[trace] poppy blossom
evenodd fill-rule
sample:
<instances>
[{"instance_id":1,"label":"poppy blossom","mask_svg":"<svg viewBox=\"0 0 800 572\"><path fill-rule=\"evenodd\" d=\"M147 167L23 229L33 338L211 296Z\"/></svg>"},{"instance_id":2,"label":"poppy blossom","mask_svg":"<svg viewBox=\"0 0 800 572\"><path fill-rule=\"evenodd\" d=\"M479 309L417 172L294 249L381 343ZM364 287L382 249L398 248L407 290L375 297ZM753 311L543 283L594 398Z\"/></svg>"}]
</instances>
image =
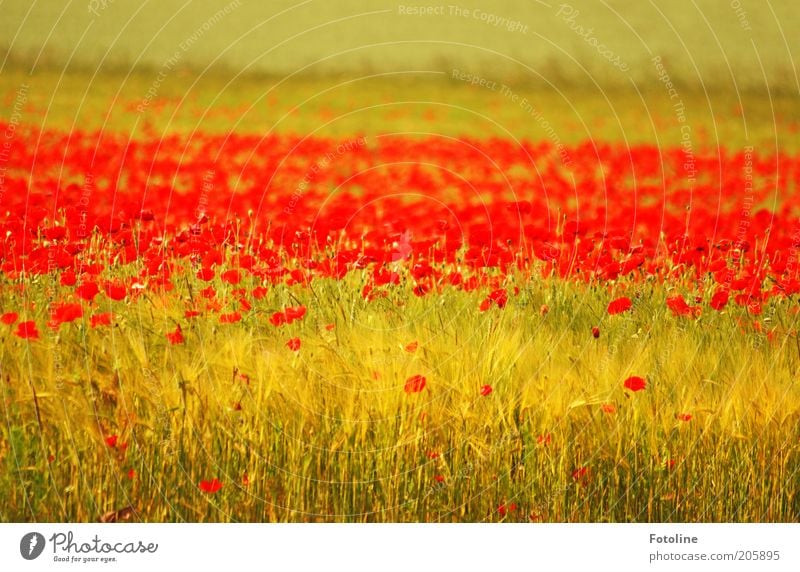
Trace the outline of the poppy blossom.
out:
<instances>
[{"instance_id":1,"label":"poppy blossom","mask_svg":"<svg viewBox=\"0 0 800 572\"><path fill-rule=\"evenodd\" d=\"M611 301L608 305L607 310L608 315L615 315L624 312L628 310L632 307L632 303L631 299L625 296L623 296Z\"/></svg>"},{"instance_id":2,"label":"poppy blossom","mask_svg":"<svg viewBox=\"0 0 800 572\"><path fill-rule=\"evenodd\" d=\"M196 274L197 278L203 281L209 282L213 279L215 275L215 271L211 268L207 267L203 267L198 270Z\"/></svg>"},{"instance_id":3,"label":"poppy blossom","mask_svg":"<svg viewBox=\"0 0 800 572\"><path fill-rule=\"evenodd\" d=\"M104 287L107 296L111 299L115 301L119 301L123 300L127 296L127 292L126 288L124 284L118 281L112 282L107 282Z\"/></svg>"},{"instance_id":4,"label":"poppy blossom","mask_svg":"<svg viewBox=\"0 0 800 572\"><path fill-rule=\"evenodd\" d=\"M693 418L692 414L686 413L679 413L674 417L679 420L683 422L688 422Z\"/></svg>"},{"instance_id":5,"label":"poppy blossom","mask_svg":"<svg viewBox=\"0 0 800 572\"><path fill-rule=\"evenodd\" d=\"M415 341L410 343L405 346L405 350L410 353L412 353L416 351L418 347L418 343L419 342Z\"/></svg>"},{"instance_id":6,"label":"poppy blossom","mask_svg":"<svg viewBox=\"0 0 800 572\"><path fill-rule=\"evenodd\" d=\"M76 284L77 280L76 274L71 270L68 270L63 272L60 276L59 281L60 285L65 286L73 286Z\"/></svg>"},{"instance_id":7,"label":"poppy blossom","mask_svg":"<svg viewBox=\"0 0 800 572\"><path fill-rule=\"evenodd\" d=\"M418 284L414 286L412 291L414 295L418 297L422 297L426 295L430 290L428 286L424 284Z\"/></svg>"},{"instance_id":8,"label":"poppy blossom","mask_svg":"<svg viewBox=\"0 0 800 572\"><path fill-rule=\"evenodd\" d=\"M584 485L588 482L590 474L590 469L586 466L580 466L573 470L572 475L572 479L580 484Z\"/></svg>"},{"instance_id":9,"label":"poppy blossom","mask_svg":"<svg viewBox=\"0 0 800 572\"><path fill-rule=\"evenodd\" d=\"M115 448L117 445L118 439L118 435L114 434L115 435L110 435L105 438L105 442L107 446L111 448Z\"/></svg>"},{"instance_id":10,"label":"poppy blossom","mask_svg":"<svg viewBox=\"0 0 800 572\"><path fill-rule=\"evenodd\" d=\"M166 334L168 341L173 345L181 344L185 342L180 326L176 326L175 330Z\"/></svg>"},{"instance_id":11,"label":"poppy blossom","mask_svg":"<svg viewBox=\"0 0 800 572\"><path fill-rule=\"evenodd\" d=\"M18 318L18 314L15 312L8 312L1 315L0 318L0 322L5 325L12 325L16 322Z\"/></svg>"},{"instance_id":12,"label":"poppy blossom","mask_svg":"<svg viewBox=\"0 0 800 572\"><path fill-rule=\"evenodd\" d=\"M689 306L681 295L677 295L666 298L666 304L673 314L677 316L695 316L699 314L700 308L695 306Z\"/></svg>"},{"instance_id":13,"label":"poppy blossom","mask_svg":"<svg viewBox=\"0 0 800 572\"><path fill-rule=\"evenodd\" d=\"M89 302L91 302L100 291L98 285L94 282L88 281L90 282L83 282L80 286L76 288L75 292L77 296Z\"/></svg>"},{"instance_id":14,"label":"poppy blossom","mask_svg":"<svg viewBox=\"0 0 800 572\"><path fill-rule=\"evenodd\" d=\"M238 312L232 312L234 313L223 314L219 316L220 323L229 324L239 322L241 319L241 314Z\"/></svg>"},{"instance_id":15,"label":"poppy blossom","mask_svg":"<svg viewBox=\"0 0 800 572\"><path fill-rule=\"evenodd\" d=\"M421 375L415 375L408 378L405 383L404 388L405 393L414 393L421 392L425 388L427 379Z\"/></svg>"},{"instance_id":16,"label":"poppy blossom","mask_svg":"<svg viewBox=\"0 0 800 572\"><path fill-rule=\"evenodd\" d=\"M291 323L296 320L302 319L305 315L307 311L307 307L300 305L302 306L291 307L287 307L284 311L287 323Z\"/></svg>"},{"instance_id":17,"label":"poppy blossom","mask_svg":"<svg viewBox=\"0 0 800 572\"><path fill-rule=\"evenodd\" d=\"M24 339L28 339L35 340L39 338L39 333L37 329L36 325L34 321L25 321L17 324L17 328L14 333L17 337Z\"/></svg>"},{"instance_id":18,"label":"poppy blossom","mask_svg":"<svg viewBox=\"0 0 800 572\"><path fill-rule=\"evenodd\" d=\"M295 337L290 339L286 342L286 346L291 350L295 352L299 350L301 346L301 342L300 338Z\"/></svg>"},{"instance_id":19,"label":"poppy blossom","mask_svg":"<svg viewBox=\"0 0 800 572\"><path fill-rule=\"evenodd\" d=\"M90 317L90 325L93 329L99 326L107 326L111 324L113 318L113 314L109 312L103 313L95 314Z\"/></svg>"},{"instance_id":20,"label":"poppy blossom","mask_svg":"<svg viewBox=\"0 0 800 572\"><path fill-rule=\"evenodd\" d=\"M616 412L616 408L613 404L607 403L605 403L601 405L601 409L604 413L609 414L613 414Z\"/></svg>"},{"instance_id":21,"label":"poppy blossom","mask_svg":"<svg viewBox=\"0 0 800 572\"><path fill-rule=\"evenodd\" d=\"M488 396L493 391L492 386L487 384L488 385L483 385L480 389L480 395L483 396Z\"/></svg>"},{"instance_id":22,"label":"poppy blossom","mask_svg":"<svg viewBox=\"0 0 800 572\"><path fill-rule=\"evenodd\" d=\"M481 303L479 307L480 311L484 312L494 305L495 305L499 308L503 308L506 306L508 299L508 294L505 288L500 288L492 291L488 295Z\"/></svg>"},{"instance_id":23,"label":"poppy blossom","mask_svg":"<svg viewBox=\"0 0 800 572\"><path fill-rule=\"evenodd\" d=\"M637 376L629 376L624 382L624 387L629 390L633 392L637 392L646 389L646 381L644 378Z\"/></svg>"},{"instance_id":24,"label":"poppy blossom","mask_svg":"<svg viewBox=\"0 0 800 572\"><path fill-rule=\"evenodd\" d=\"M286 316L283 312L276 312L271 315L269 320L272 325L277 327L287 323Z\"/></svg>"},{"instance_id":25,"label":"poppy blossom","mask_svg":"<svg viewBox=\"0 0 800 572\"><path fill-rule=\"evenodd\" d=\"M62 324L72 322L82 317L83 317L83 308L81 304L77 303L56 303L52 305L50 312L51 319L47 325L53 329L57 329Z\"/></svg>"},{"instance_id":26,"label":"poppy blossom","mask_svg":"<svg viewBox=\"0 0 800 572\"><path fill-rule=\"evenodd\" d=\"M221 279L225 282L232 285L238 285L241 281L241 273L235 269L231 269L226 271L221 274Z\"/></svg>"},{"instance_id":27,"label":"poppy blossom","mask_svg":"<svg viewBox=\"0 0 800 572\"><path fill-rule=\"evenodd\" d=\"M199 489L203 492L210 494L215 494L221 489L223 485L217 478L214 478L210 480L204 480L200 481L199 485Z\"/></svg>"},{"instance_id":28,"label":"poppy blossom","mask_svg":"<svg viewBox=\"0 0 800 572\"><path fill-rule=\"evenodd\" d=\"M592 336L596 339L600 337L600 331L599 327L595 327L592 327L591 332L592 332Z\"/></svg>"}]
</instances>

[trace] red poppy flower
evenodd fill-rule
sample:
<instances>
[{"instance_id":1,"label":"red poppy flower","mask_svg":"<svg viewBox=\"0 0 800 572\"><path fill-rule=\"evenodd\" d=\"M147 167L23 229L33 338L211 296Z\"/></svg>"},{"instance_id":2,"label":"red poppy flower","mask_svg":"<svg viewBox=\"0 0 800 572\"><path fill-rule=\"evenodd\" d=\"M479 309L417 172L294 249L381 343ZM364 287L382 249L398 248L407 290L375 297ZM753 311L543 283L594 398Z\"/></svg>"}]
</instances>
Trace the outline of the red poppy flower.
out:
<instances>
[{"instance_id":1,"label":"red poppy flower","mask_svg":"<svg viewBox=\"0 0 800 572\"><path fill-rule=\"evenodd\" d=\"M608 315L615 315L624 312L628 310L632 307L632 301L627 296L622 296L610 302L607 308Z\"/></svg>"},{"instance_id":2,"label":"red poppy flower","mask_svg":"<svg viewBox=\"0 0 800 572\"><path fill-rule=\"evenodd\" d=\"M111 299L115 301L120 301L124 299L127 294L127 290L124 284L118 281L112 282L106 282L105 287L105 291L107 296Z\"/></svg>"},{"instance_id":3,"label":"red poppy flower","mask_svg":"<svg viewBox=\"0 0 800 572\"><path fill-rule=\"evenodd\" d=\"M201 312L196 310L186 310L184 314L185 319L190 319L198 316L202 313Z\"/></svg>"},{"instance_id":4,"label":"red poppy flower","mask_svg":"<svg viewBox=\"0 0 800 572\"><path fill-rule=\"evenodd\" d=\"M552 437L550 433L547 433L537 436L537 443L538 445L542 445L544 446L550 444L552 440Z\"/></svg>"},{"instance_id":5,"label":"red poppy flower","mask_svg":"<svg viewBox=\"0 0 800 572\"><path fill-rule=\"evenodd\" d=\"M80 286L76 288L75 292L77 296L89 302L91 302L94 298L99 292L99 286L94 282L83 282Z\"/></svg>"},{"instance_id":6,"label":"red poppy flower","mask_svg":"<svg viewBox=\"0 0 800 572\"><path fill-rule=\"evenodd\" d=\"M166 334L167 338L172 345L182 344L185 341L180 326L176 326L175 330Z\"/></svg>"},{"instance_id":7,"label":"red poppy flower","mask_svg":"<svg viewBox=\"0 0 800 572\"><path fill-rule=\"evenodd\" d=\"M136 472L135 470L131 468L131 469L128 470L127 475L128 479L132 480L135 478Z\"/></svg>"},{"instance_id":8,"label":"red poppy flower","mask_svg":"<svg viewBox=\"0 0 800 572\"><path fill-rule=\"evenodd\" d=\"M83 307L78 303L55 303L51 308L50 313L51 319L48 323L49 327L56 329L63 323L69 323L83 317Z\"/></svg>"},{"instance_id":9,"label":"red poppy flower","mask_svg":"<svg viewBox=\"0 0 800 572\"><path fill-rule=\"evenodd\" d=\"M646 389L646 381L644 378L637 376L632 376L627 378L624 382L624 387L629 390L633 392L637 392Z\"/></svg>"},{"instance_id":10,"label":"red poppy flower","mask_svg":"<svg viewBox=\"0 0 800 572\"><path fill-rule=\"evenodd\" d=\"M485 397L489 395L493 391L492 386L487 384L488 385L483 385L480 389L480 395Z\"/></svg>"},{"instance_id":11,"label":"red poppy flower","mask_svg":"<svg viewBox=\"0 0 800 572\"><path fill-rule=\"evenodd\" d=\"M539 312L542 317L546 316L549 312L550 310L548 305L547 304L543 304L540 308Z\"/></svg>"},{"instance_id":12,"label":"red poppy flower","mask_svg":"<svg viewBox=\"0 0 800 572\"><path fill-rule=\"evenodd\" d=\"M582 466L573 470L572 475L572 479L580 484L584 485L588 482L590 474L590 469L586 466Z\"/></svg>"},{"instance_id":13,"label":"red poppy flower","mask_svg":"<svg viewBox=\"0 0 800 572\"><path fill-rule=\"evenodd\" d=\"M295 352L299 350L301 346L301 342L300 338L295 337L290 339L286 342L286 346L291 350Z\"/></svg>"},{"instance_id":14,"label":"red poppy flower","mask_svg":"<svg viewBox=\"0 0 800 572\"><path fill-rule=\"evenodd\" d=\"M99 326L107 326L111 324L113 318L113 314L109 312L105 313L101 313L97 314L91 316L90 321L90 325L93 329Z\"/></svg>"},{"instance_id":15,"label":"red poppy flower","mask_svg":"<svg viewBox=\"0 0 800 572\"><path fill-rule=\"evenodd\" d=\"M238 270L234 269L230 269L222 273L221 278L224 282L234 285L240 284L241 280L241 274Z\"/></svg>"},{"instance_id":16,"label":"red poppy flower","mask_svg":"<svg viewBox=\"0 0 800 572\"><path fill-rule=\"evenodd\" d=\"M684 422L688 422L693 418L692 414L686 413L679 413L677 414L676 415L676 419L677 419Z\"/></svg>"},{"instance_id":17,"label":"red poppy flower","mask_svg":"<svg viewBox=\"0 0 800 572\"><path fill-rule=\"evenodd\" d=\"M287 323L286 316L283 312L276 312L271 315L269 320L272 325L277 327Z\"/></svg>"},{"instance_id":18,"label":"red poppy flower","mask_svg":"<svg viewBox=\"0 0 800 572\"><path fill-rule=\"evenodd\" d=\"M493 304L500 308L504 308L506 306L508 299L507 289L501 288L493 291L482 302L479 307L480 311L487 311Z\"/></svg>"},{"instance_id":19,"label":"red poppy flower","mask_svg":"<svg viewBox=\"0 0 800 572\"><path fill-rule=\"evenodd\" d=\"M210 494L215 494L221 489L223 485L216 477L211 480L204 480L200 481L199 485L199 489L203 492Z\"/></svg>"},{"instance_id":20,"label":"red poppy flower","mask_svg":"<svg viewBox=\"0 0 800 572\"><path fill-rule=\"evenodd\" d=\"M220 323L225 323L227 324L239 322L241 319L241 314L238 312L232 312L234 313L223 314L219 316Z\"/></svg>"},{"instance_id":21,"label":"red poppy flower","mask_svg":"<svg viewBox=\"0 0 800 572\"><path fill-rule=\"evenodd\" d=\"M73 286L77 283L77 278L75 272L71 270L65 270L61 275L59 279L60 285L65 286Z\"/></svg>"},{"instance_id":22,"label":"red poppy flower","mask_svg":"<svg viewBox=\"0 0 800 572\"><path fill-rule=\"evenodd\" d=\"M426 295L429 291L430 289L427 285L423 284L417 284L412 290L414 295L418 297L422 297Z\"/></svg>"},{"instance_id":23,"label":"red poppy flower","mask_svg":"<svg viewBox=\"0 0 800 572\"><path fill-rule=\"evenodd\" d=\"M692 316L696 314L699 308L688 305L681 295L676 295L667 298L666 303L667 307L671 310L674 315L679 316Z\"/></svg>"},{"instance_id":24,"label":"red poppy flower","mask_svg":"<svg viewBox=\"0 0 800 572\"><path fill-rule=\"evenodd\" d=\"M244 473L242 477L242 485L245 486L249 486L250 482L251 482L248 474L246 473Z\"/></svg>"},{"instance_id":25,"label":"red poppy flower","mask_svg":"<svg viewBox=\"0 0 800 572\"><path fill-rule=\"evenodd\" d=\"M326 324L325 328L327 331L331 331L335 328L335 324L330 323L332 324Z\"/></svg>"},{"instance_id":26,"label":"red poppy flower","mask_svg":"<svg viewBox=\"0 0 800 572\"><path fill-rule=\"evenodd\" d=\"M404 391L407 393L414 393L421 392L425 388L426 384L426 378L421 375L414 375L407 379L404 386Z\"/></svg>"},{"instance_id":27,"label":"red poppy flower","mask_svg":"<svg viewBox=\"0 0 800 572\"><path fill-rule=\"evenodd\" d=\"M39 333L37 329L34 321L26 321L18 323L16 331L13 333L18 337L25 339L30 339L34 340L39 338Z\"/></svg>"},{"instance_id":28,"label":"red poppy flower","mask_svg":"<svg viewBox=\"0 0 800 572\"><path fill-rule=\"evenodd\" d=\"M16 322L18 318L18 314L15 312L8 312L1 315L0 318L0 322L5 325L12 325Z\"/></svg>"},{"instance_id":29,"label":"red poppy flower","mask_svg":"<svg viewBox=\"0 0 800 572\"><path fill-rule=\"evenodd\" d=\"M203 267L197 271L196 275L198 279L202 280L207 282L213 280L214 276L215 276L215 272L212 268L208 267Z\"/></svg>"},{"instance_id":30,"label":"red poppy flower","mask_svg":"<svg viewBox=\"0 0 800 572\"><path fill-rule=\"evenodd\" d=\"M440 453L433 451L428 451L426 454L427 457L431 459L436 459L440 457Z\"/></svg>"},{"instance_id":31,"label":"red poppy flower","mask_svg":"<svg viewBox=\"0 0 800 572\"><path fill-rule=\"evenodd\" d=\"M600 337L600 331L599 327L592 327L591 333L592 331L592 336L596 339Z\"/></svg>"},{"instance_id":32,"label":"red poppy flower","mask_svg":"<svg viewBox=\"0 0 800 572\"><path fill-rule=\"evenodd\" d=\"M405 346L405 350L410 353L412 353L416 351L418 347L418 343L419 342L415 341L410 343Z\"/></svg>"},{"instance_id":33,"label":"red poppy flower","mask_svg":"<svg viewBox=\"0 0 800 572\"><path fill-rule=\"evenodd\" d=\"M497 511L501 517L505 517L508 513L516 511L518 507L517 507L516 503L511 503L508 505L502 503L498 505Z\"/></svg>"},{"instance_id":34,"label":"red poppy flower","mask_svg":"<svg viewBox=\"0 0 800 572\"><path fill-rule=\"evenodd\" d=\"M306 306L297 306L295 307L289 307L284 310L285 315L287 323L291 323L296 320L302 319L305 315L307 311Z\"/></svg>"},{"instance_id":35,"label":"red poppy flower","mask_svg":"<svg viewBox=\"0 0 800 572\"><path fill-rule=\"evenodd\" d=\"M613 404L607 403L605 403L601 405L601 409L604 413L609 414L613 414L616 412L616 408Z\"/></svg>"},{"instance_id":36,"label":"red poppy flower","mask_svg":"<svg viewBox=\"0 0 800 572\"><path fill-rule=\"evenodd\" d=\"M438 483L441 483L445 481L445 477L443 475L439 474L438 474L434 476L434 480Z\"/></svg>"},{"instance_id":37,"label":"red poppy flower","mask_svg":"<svg viewBox=\"0 0 800 572\"><path fill-rule=\"evenodd\" d=\"M115 448L117 444L118 440L118 435L114 434L115 435L110 435L105 438L105 442L107 446L111 448Z\"/></svg>"},{"instance_id":38,"label":"red poppy flower","mask_svg":"<svg viewBox=\"0 0 800 572\"><path fill-rule=\"evenodd\" d=\"M268 293L268 289L264 287L260 286L257 287L252 290L252 295L254 299L259 300L265 298Z\"/></svg>"}]
</instances>

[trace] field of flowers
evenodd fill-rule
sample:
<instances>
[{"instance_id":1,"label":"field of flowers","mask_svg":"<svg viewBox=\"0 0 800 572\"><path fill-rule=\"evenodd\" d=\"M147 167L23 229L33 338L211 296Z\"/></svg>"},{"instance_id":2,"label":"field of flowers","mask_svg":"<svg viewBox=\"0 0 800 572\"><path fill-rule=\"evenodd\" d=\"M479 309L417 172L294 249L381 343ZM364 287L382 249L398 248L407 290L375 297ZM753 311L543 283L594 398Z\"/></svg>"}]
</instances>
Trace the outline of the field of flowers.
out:
<instances>
[{"instance_id":1,"label":"field of flowers","mask_svg":"<svg viewBox=\"0 0 800 572\"><path fill-rule=\"evenodd\" d=\"M278 521L797 521L800 517L800 412L798 315L800 226L800 156L759 146L699 147L587 140L556 146L550 141L403 133L328 136L231 132L161 133L146 129L133 139L114 131L48 128L4 123L0 196L0 520Z\"/></svg>"}]
</instances>

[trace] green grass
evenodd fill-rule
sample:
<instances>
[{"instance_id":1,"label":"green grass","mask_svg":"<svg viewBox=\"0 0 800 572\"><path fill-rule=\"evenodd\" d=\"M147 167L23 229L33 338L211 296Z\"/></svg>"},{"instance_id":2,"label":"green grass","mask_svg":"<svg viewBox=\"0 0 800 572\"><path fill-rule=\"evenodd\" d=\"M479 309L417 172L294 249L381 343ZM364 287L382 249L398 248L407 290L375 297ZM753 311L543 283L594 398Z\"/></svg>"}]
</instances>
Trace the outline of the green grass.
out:
<instances>
[{"instance_id":1,"label":"green grass","mask_svg":"<svg viewBox=\"0 0 800 572\"><path fill-rule=\"evenodd\" d=\"M280 286L234 326L201 317L184 327L185 345L168 345L165 335L183 315L154 295L109 307L120 317L111 334L78 321L30 345L4 331L0 340L4 403L0 447L0 519L88 521L131 504L144 521L466 521L485 520L602 521L796 521L800 515L797 478L800 461L800 399L795 381L800 352L793 324L781 324L791 304L773 300L761 318L773 339L737 322L743 311L708 312L695 322L667 315L664 287L645 284L631 314L604 318L606 289L533 279L504 310L475 311L482 294L451 291L437 297L417 298L402 288L387 298L365 303L359 295L359 276L340 282L316 281L313 290ZM266 321L273 309L299 301L310 308L305 320L277 329ZM415 373L427 376L427 389L420 394L404 394L403 382ZM630 394L621 385L628 375L646 376L646 390ZM206 496L196 485L215 476L224 482L221 492ZM28 288L30 299L39 303L48 287L46 278ZM103 443L111 433L130 445L124 453ZM283 346L294 335L303 341L298 355ZM20 303L5 285L2 308ZM496 511L502 503L519 507L503 517ZM575 479L574 470L588 466L588 477ZM483 398L478 389L488 382L494 391ZM601 338L593 339L590 327L600 324ZM412 341L420 342L415 353L403 349ZM603 412L601 404L613 404L616 413ZM690 422L675 418L690 412ZM191 295L186 284L177 293Z\"/></svg>"}]
</instances>

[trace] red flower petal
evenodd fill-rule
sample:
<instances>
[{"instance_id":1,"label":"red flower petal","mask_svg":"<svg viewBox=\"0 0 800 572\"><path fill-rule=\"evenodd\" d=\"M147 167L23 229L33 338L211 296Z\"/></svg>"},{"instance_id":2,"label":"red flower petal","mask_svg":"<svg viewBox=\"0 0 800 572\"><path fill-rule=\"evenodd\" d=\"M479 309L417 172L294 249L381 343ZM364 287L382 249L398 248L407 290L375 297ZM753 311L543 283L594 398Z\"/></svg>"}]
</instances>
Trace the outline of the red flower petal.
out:
<instances>
[{"instance_id":1,"label":"red flower petal","mask_svg":"<svg viewBox=\"0 0 800 572\"><path fill-rule=\"evenodd\" d=\"M637 392L646 389L646 381L644 378L637 376L632 376L627 378L624 382L624 387L630 391Z\"/></svg>"},{"instance_id":2,"label":"red flower petal","mask_svg":"<svg viewBox=\"0 0 800 572\"><path fill-rule=\"evenodd\" d=\"M404 386L404 391L407 393L414 393L421 392L425 388L426 384L426 378L421 375L414 375L407 379Z\"/></svg>"},{"instance_id":3,"label":"red flower petal","mask_svg":"<svg viewBox=\"0 0 800 572\"><path fill-rule=\"evenodd\" d=\"M610 302L607 308L608 315L615 315L624 312L628 310L632 307L632 303L629 297L624 296L616 299Z\"/></svg>"}]
</instances>

